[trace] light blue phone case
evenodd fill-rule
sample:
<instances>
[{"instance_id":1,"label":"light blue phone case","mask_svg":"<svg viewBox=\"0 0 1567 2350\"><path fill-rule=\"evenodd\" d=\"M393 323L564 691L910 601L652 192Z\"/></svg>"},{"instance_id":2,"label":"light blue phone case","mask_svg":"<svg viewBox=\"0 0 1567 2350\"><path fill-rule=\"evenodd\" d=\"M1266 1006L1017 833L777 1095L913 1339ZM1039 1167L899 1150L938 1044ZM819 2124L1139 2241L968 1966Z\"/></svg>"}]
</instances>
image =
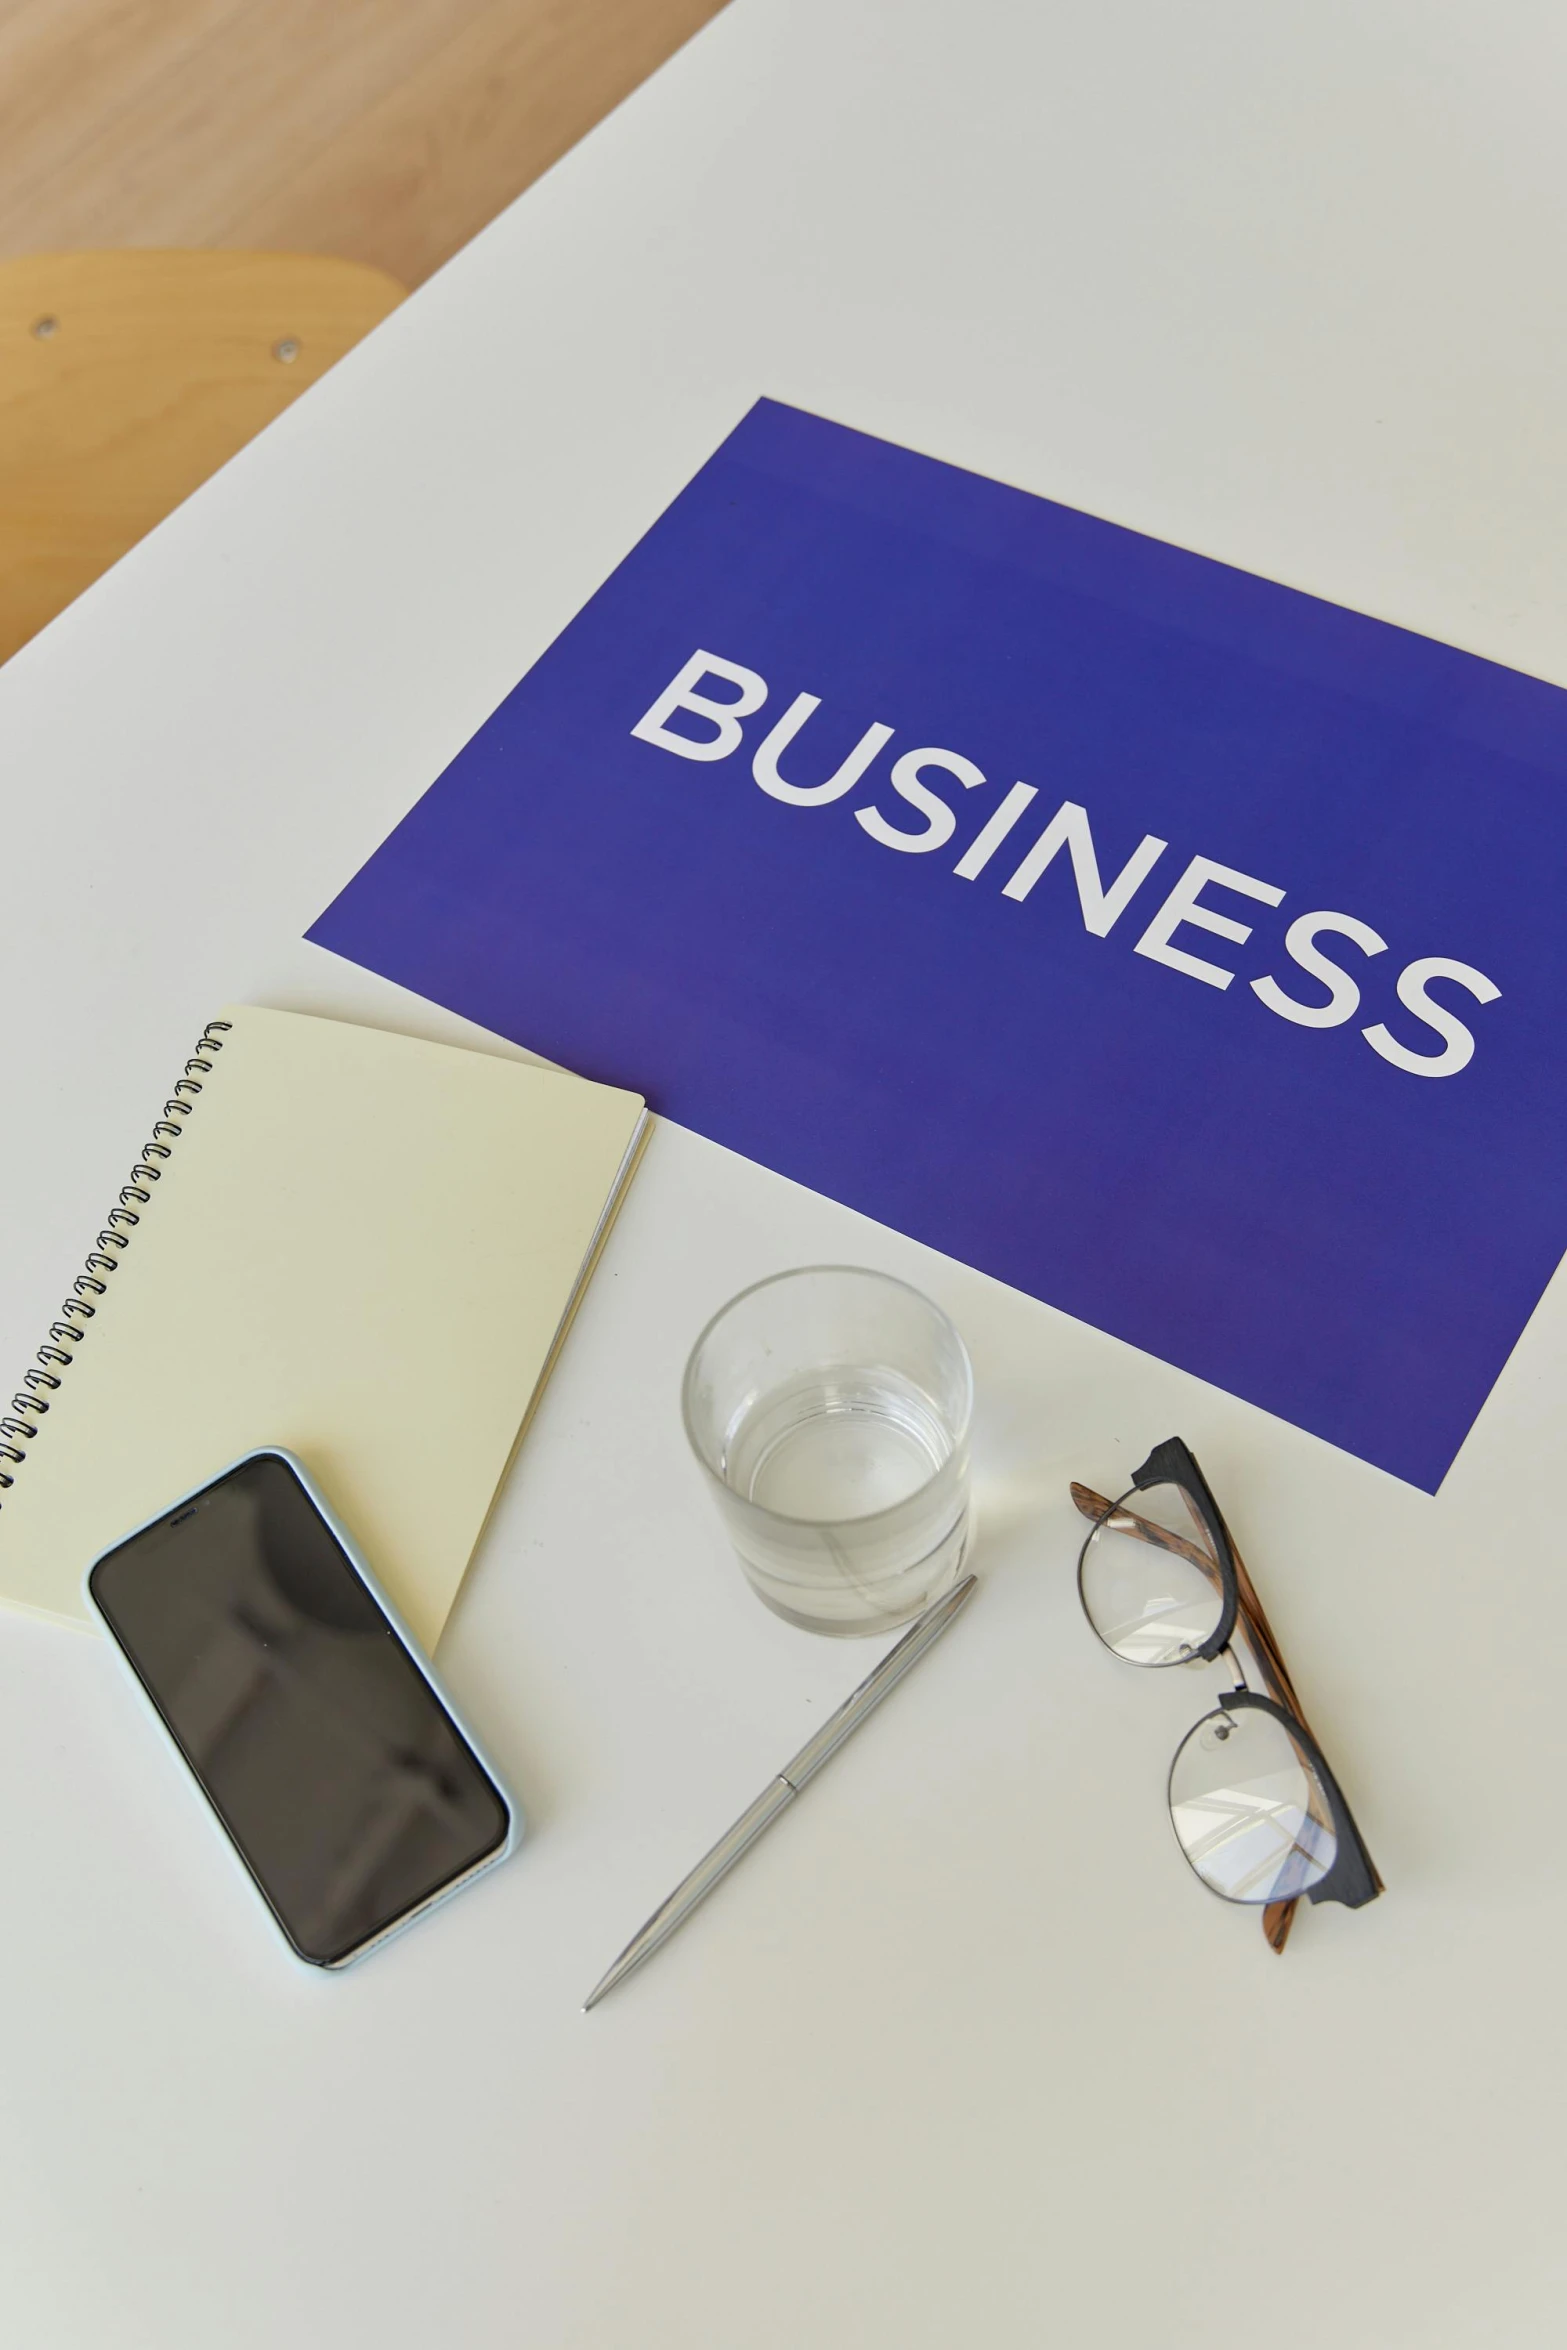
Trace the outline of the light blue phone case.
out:
<instances>
[{"instance_id":1,"label":"light blue phone case","mask_svg":"<svg viewBox=\"0 0 1567 2350\"><path fill-rule=\"evenodd\" d=\"M283 1446L259 1446L231 1461L222 1471L169 1502L109 1545L90 1563L83 1581L88 1609L102 1628L121 1669L190 1784L194 1785L223 1847L294 1962L314 1973L343 1971L376 1950L511 1856L526 1831L523 1816L476 1735L436 1676L352 1537L302 1462ZM463 1737L494 1786L507 1815L507 1835L500 1847L339 1959L324 1962L308 1959L294 1947L205 1789L168 1728L94 1596L90 1579L99 1561L248 1462L265 1458L279 1458L293 1471L414 1666Z\"/></svg>"}]
</instances>

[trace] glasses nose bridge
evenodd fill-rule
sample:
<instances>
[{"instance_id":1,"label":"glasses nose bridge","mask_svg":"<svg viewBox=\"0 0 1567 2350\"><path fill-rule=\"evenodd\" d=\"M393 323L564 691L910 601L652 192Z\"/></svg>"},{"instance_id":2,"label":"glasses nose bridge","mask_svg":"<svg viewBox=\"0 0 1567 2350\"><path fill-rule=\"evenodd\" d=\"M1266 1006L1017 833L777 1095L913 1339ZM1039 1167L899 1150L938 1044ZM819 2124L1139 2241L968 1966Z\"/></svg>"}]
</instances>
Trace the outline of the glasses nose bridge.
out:
<instances>
[{"instance_id":1,"label":"glasses nose bridge","mask_svg":"<svg viewBox=\"0 0 1567 2350\"><path fill-rule=\"evenodd\" d=\"M1233 1676L1236 1690L1249 1692L1252 1687L1244 1655L1237 1652L1237 1638L1247 1655L1252 1654L1239 1620L1231 1637L1215 1661L1227 1664ZM1253 1669L1256 1670L1256 1661L1253 1655Z\"/></svg>"}]
</instances>

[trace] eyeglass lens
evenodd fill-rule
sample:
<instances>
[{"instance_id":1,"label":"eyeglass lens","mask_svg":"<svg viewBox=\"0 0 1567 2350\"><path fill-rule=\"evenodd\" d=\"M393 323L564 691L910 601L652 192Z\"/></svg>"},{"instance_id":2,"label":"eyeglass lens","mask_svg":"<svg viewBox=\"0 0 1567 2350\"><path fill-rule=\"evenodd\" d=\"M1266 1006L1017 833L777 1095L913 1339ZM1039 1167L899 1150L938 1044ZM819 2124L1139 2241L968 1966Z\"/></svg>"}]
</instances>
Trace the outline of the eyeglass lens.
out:
<instances>
[{"instance_id":1,"label":"eyeglass lens","mask_svg":"<svg viewBox=\"0 0 1567 2350\"><path fill-rule=\"evenodd\" d=\"M1218 1628L1223 1610L1222 1576L1213 1543L1195 1506L1182 1487L1171 1483L1132 1492L1093 1530L1084 1547L1079 1573L1083 1605L1096 1634L1119 1656L1138 1665L1161 1666L1189 1661Z\"/></svg>"},{"instance_id":2,"label":"eyeglass lens","mask_svg":"<svg viewBox=\"0 0 1567 2350\"><path fill-rule=\"evenodd\" d=\"M1297 1897L1322 1880L1334 1864L1336 1843L1328 1801L1313 1766L1284 1725L1257 1707L1218 1709L1196 1725L1179 1748L1170 1776L1169 1802L1176 1835L1191 1866L1210 1888L1230 1901L1261 1904Z\"/></svg>"}]
</instances>

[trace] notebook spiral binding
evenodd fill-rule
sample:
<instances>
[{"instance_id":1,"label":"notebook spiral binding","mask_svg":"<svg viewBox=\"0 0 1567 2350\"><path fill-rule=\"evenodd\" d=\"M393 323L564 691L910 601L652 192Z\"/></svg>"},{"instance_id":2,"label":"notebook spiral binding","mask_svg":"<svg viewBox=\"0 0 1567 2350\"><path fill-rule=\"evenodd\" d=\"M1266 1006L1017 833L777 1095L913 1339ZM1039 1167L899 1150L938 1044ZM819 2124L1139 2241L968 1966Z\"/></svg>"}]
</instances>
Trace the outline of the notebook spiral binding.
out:
<instances>
[{"instance_id":1,"label":"notebook spiral binding","mask_svg":"<svg viewBox=\"0 0 1567 2350\"><path fill-rule=\"evenodd\" d=\"M0 1419L0 1496L15 1484L15 1468L22 1466L43 1422L89 1324L98 1310L91 1299L102 1298L152 1195L149 1186L158 1182L188 1119L233 1023L216 1019L208 1023L124 1187L55 1322L51 1323L46 1342L37 1349L35 1363L22 1374L22 1387Z\"/></svg>"}]
</instances>

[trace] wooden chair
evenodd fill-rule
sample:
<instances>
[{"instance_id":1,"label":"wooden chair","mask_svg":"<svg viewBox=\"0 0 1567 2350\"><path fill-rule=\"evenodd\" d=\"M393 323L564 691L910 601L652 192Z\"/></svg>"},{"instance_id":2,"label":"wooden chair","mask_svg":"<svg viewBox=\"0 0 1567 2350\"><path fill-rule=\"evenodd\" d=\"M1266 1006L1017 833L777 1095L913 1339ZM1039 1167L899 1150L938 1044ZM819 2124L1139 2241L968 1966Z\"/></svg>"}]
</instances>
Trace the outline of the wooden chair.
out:
<instances>
[{"instance_id":1,"label":"wooden chair","mask_svg":"<svg viewBox=\"0 0 1567 2350\"><path fill-rule=\"evenodd\" d=\"M8 657L331 365L402 299L406 289L380 270L327 257L239 252L126 250L45 255L0 263L0 662Z\"/></svg>"}]
</instances>

